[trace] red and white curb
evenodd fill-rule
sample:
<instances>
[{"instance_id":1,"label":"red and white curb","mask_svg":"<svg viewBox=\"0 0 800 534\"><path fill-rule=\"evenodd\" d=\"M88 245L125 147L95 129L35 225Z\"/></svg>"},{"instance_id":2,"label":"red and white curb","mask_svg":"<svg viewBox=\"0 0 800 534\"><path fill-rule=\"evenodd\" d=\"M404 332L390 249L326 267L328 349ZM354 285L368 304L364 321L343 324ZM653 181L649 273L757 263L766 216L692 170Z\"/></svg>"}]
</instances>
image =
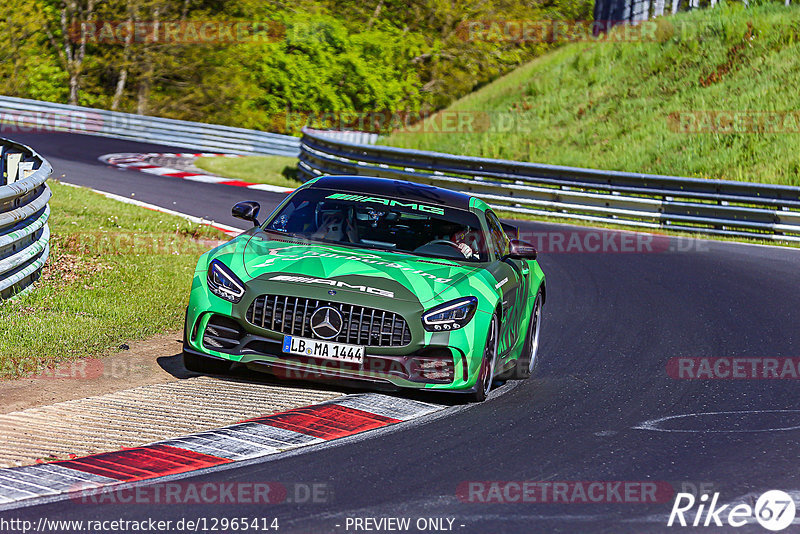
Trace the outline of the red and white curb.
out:
<instances>
[{"instance_id":1,"label":"red and white curb","mask_svg":"<svg viewBox=\"0 0 800 534\"><path fill-rule=\"evenodd\" d=\"M106 164L122 168L134 170L150 174L206 183L214 183L272 192L285 193L291 193L294 189L265 184L260 184L238 180L207 174L180 170L151 163L151 159L168 157L181 158L218 157L229 157L234 158L242 156L236 154L214 153L115 153L101 156L97 159Z\"/></svg>"},{"instance_id":2,"label":"red and white curb","mask_svg":"<svg viewBox=\"0 0 800 534\"><path fill-rule=\"evenodd\" d=\"M329 441L404 422L441 410L445 406L373 393L346 396L322 403L248 420L234 425L138 447L38 465L0 469L0 509L15 508L21 502L42 497L51 497L164 477L271 455L306 446Z\"/></svg>"}]
</instances>

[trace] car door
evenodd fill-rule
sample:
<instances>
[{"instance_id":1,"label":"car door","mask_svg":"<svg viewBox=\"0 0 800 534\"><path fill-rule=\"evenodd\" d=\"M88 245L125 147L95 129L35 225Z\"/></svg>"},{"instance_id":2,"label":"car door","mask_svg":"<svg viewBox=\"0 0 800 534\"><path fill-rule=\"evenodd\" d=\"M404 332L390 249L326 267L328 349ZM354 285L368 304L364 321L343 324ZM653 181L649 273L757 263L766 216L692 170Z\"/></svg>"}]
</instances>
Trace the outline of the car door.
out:
<instances>
[{"instance_id":1,"label":"car door","mask_svg":"<svg viewBox=\"0 0 800 534\"><path fill-rule=\"evenodd\" d=\"M485 212L488 231L488 244L494 259L491 270L496 280L496 287L502 294L502 313L500 329L499 355L504 362L511 356L511 349L517 341L520 335L519 327L525 302L524 300L526 279L524 269L528 268L523 260L515 260L504 257L509 253L510 241L498 218L490 209Z\"/></svg>"}]
</instances>

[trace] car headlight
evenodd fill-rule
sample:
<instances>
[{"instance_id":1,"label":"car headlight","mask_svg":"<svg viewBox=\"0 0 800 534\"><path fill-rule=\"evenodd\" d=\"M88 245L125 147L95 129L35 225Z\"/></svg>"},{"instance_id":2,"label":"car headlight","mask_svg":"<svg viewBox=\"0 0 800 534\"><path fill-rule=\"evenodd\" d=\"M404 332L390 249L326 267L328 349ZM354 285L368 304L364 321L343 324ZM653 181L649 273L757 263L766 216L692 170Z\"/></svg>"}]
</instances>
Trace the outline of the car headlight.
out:
<instances>
[{"instance_id":1,"label":"car headlight","mask_svg":"<svg viewBox=\"0 0 800 534\"><path fill-rule=\"evenodd\" d=\"M221 262L218 260L212 260L207 271L207 278L209 290L214 294L232 303L238 303L242 298L245 292L245 288L244 283Z\"/></svg>"},{"instance_id":2,"label":"car headlight","mask_svg":"<svg viewBox=\"0 0 800 534\"><path fill-rule=\"evenodd\" d=\"M478 299L474 297L468 297L457 299L436 307L424 313L422 317L423 326L426 330L434 332L456 330L465 326L473 317L477 308Z\"/></svg>"}]
</instances>

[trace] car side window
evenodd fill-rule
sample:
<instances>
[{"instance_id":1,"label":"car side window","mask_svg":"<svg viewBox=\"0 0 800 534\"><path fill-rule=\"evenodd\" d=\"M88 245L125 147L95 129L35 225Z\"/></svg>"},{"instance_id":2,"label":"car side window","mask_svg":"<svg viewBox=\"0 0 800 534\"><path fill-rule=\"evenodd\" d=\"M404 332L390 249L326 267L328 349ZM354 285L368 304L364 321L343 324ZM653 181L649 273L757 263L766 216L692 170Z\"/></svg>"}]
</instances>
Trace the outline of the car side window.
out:
<instances>
[{"instance_id":1,"label":"car side window","mask_svg":"<svg viewBox=\"0 0 800 534\"><path fill-rule=\"evenodd\" d=\"M500 222L496 215L490 211L485 212L489 231L490 246L498 258L505 256L509 252L510 242L509 238L503 230Z\"/></svg>"}]
</instances>

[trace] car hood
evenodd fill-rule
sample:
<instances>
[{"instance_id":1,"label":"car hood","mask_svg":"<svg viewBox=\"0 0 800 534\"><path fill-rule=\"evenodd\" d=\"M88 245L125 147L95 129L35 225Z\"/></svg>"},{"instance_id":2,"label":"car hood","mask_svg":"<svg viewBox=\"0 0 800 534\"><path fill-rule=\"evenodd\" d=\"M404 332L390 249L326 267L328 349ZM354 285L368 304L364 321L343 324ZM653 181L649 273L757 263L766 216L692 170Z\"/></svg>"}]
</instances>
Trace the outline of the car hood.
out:
<instances>
[{"instance_id":1,"label":"car hood","mask_svg":"<svg viewBox=\"0 0 800 534\"><path fill-rule=\"evenodd\" d=\"M249 240L243 252L243 261L245 270L250 279L283 283L319 286L320 290L374 295L380 297L425 303L437 295L480 269L481 267L443 259L419 257L415 255L338 246L278 240L265 233L258 233Z\"/></svg>"}]
</instances>

